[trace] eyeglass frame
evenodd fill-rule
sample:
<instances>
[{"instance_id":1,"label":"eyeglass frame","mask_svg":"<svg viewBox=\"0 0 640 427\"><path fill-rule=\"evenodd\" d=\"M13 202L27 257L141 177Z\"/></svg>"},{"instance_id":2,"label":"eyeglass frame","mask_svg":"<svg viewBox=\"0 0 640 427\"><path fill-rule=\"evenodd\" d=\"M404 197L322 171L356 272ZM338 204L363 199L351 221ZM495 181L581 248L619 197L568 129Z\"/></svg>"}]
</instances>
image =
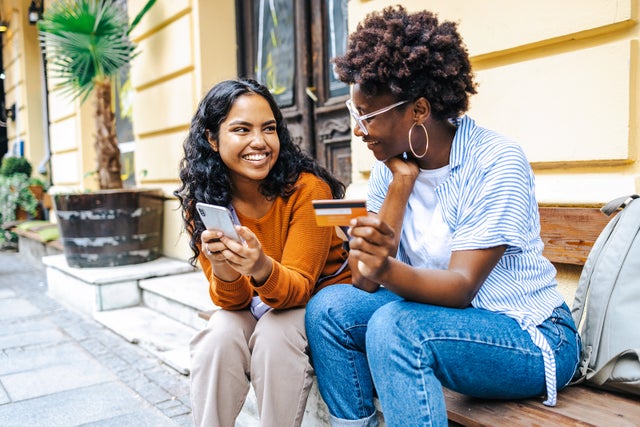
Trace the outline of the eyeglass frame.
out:
<instances>
[{"instance_id":1,"label":"eyeglass frame","mask_svg":"<svg viewBox=\"0 0 640 427\"><path fill-rule=\"evenodd\" d=\"M360 115L354 105L352 99L348 99L345 103L350 114L356 122L356 123L365 135L369 135L366 123L364 121L375 116L379 115L410 101L407 100L403 100L387 106L373 112L360 116Z\"/></svg>"}]
</instances>

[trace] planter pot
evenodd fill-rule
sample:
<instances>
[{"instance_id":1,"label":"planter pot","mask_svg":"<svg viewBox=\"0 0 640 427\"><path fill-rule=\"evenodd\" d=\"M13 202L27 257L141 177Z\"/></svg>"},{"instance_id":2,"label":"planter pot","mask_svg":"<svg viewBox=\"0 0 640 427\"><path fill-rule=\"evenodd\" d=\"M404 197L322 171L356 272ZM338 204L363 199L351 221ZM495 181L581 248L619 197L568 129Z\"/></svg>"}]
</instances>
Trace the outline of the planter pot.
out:
<instances>
[{"instance_id":1,"label":"planter pot","mask_svg":"<svg viewBox=\"0 0 640 427\"><path fill-rule=\"evenodd\" d=\"M161 256L164 198L161 190L132 189L130 190L106 190L80 194L58 194L54 196L55 211L60 229L64 252L67 262L71 267L105 267L135 264L151 261Z\"/></svg>"},{"instance_id":2,"label":"planter pot","mask_svg":"<svg viewBox=\"0 0 640 427\"><path fill-rule=\"evenodd\" d=\"M43 199L45 194L44 189L41 185L29 185L30 190L39 203L35 215L30 214L20 207L16 208L16 212L15 216L17 221L22 221L32 219L43 219L43 211L41 203Z\"/></svg>"}]
</instances>

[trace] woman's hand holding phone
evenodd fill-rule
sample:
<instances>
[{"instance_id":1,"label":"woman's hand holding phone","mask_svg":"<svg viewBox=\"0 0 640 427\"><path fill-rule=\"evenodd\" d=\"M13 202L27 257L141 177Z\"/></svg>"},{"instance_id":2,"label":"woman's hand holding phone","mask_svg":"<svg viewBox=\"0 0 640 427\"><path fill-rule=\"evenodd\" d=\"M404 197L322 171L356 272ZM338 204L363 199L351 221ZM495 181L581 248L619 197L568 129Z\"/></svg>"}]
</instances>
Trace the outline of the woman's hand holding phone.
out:
<instances>
[{"instance_id":1,"label":"woman's hand holding phone","mask_svg":"<svg viewBox=\"0 0 640 427\"><path fill-rule=\"evenodd\" d=\"M233 220L233 216L228 208L199 202L196 205L196 209L204 225L207 230L219 230L225 235L239 242L243 242L236 230L234 225L241 225Z\"/></svg>"},{"instance_id":2,"label":"woman's hand holding phone","mask_svg":"<svg viewBox=\"0 0 640 427\"><path fill-rule=\"evenodd\" d=\"M196 207L207 230L203 231L201 239L202 248L210 262L223 268L233 270L233 274L226 274L216 268L216 275L222 279L230 281L237 279L237 273L251 276L258 285L264 283L271 273L272 267L272 261L262 250L261 244L255 235L247 227L236 228L239 224L234 223L232 213L226 208L197 202Z\"/></svg>"}]
</instances>

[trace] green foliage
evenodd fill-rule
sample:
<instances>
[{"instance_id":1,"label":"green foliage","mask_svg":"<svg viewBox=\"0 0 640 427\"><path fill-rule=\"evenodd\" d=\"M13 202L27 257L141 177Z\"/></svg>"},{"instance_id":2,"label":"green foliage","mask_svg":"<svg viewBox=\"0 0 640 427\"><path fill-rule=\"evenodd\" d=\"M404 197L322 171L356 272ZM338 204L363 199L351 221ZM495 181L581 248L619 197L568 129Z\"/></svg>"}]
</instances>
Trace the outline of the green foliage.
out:
<instances>
[{"instance_id":1,"label":"green foliage","mask_svg":"<svg viewBox=\"0 0 640 427\"><path fill-rule=\"evenodd\" d=\"M114 3L114 0L56 0L47 6L42 19L37 23L40 34L40 39L47 55L48 63L52 71L52 75L60 80L59 87L74 98L81 97L84 102L95 86L95 82L115 79L119 70L133 59L135 47L128 34L156 1L149 0L130 26L126 10Z\"/></svg>"},{"instance_id":2,"label":"green foliage","mask_svg":"<svg viewBox=\"0 0 640 427\"><path fill-rule=\"evenodd\" d=\"M26 175L21 173L17 173L10 176L0 175L0 224L11 222L16 220L16 212L19 207L34 217L37 213L38 201L29 188L30 182L30 178ZM16 238L12 233L2 233L0 236L0 243L6 240L10 241Z\"/></svg>"},{"instance_id":3,"label":"green foliage","mask_svg":"<svg viewBox=\"0 0 640 427\"><path fill-rule=\"evenodd\" d=\"M0 169L0 175L7 177L12 176L16 174L23 174L29 177L32 173L32 165L26 158L22 157L4 157L1 164Z\"/></svg>"},{"instance_id":4,"label":"green foliage","mask_svg":"<svg viewBox=\"0 0 640 427\"><path fill-rule=\"evenodd\" d=\"M38 186L42 187L45 191L47 191L49 186L48 183L47 183L41 179L36 177L30 177L29 180L29 185L32 186Z\"/></svg>"}]
</instances>

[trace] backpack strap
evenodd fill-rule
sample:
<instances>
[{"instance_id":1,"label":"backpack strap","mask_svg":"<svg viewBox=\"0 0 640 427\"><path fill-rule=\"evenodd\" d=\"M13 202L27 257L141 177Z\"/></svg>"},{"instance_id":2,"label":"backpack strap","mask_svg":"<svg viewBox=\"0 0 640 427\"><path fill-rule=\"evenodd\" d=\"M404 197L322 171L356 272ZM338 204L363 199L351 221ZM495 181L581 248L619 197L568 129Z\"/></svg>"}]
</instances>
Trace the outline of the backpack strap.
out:
<instances>
[{"instance_id":1,"label":"backpack strap","mask_svg":"<svg viewBox=\"0 0 640 427\"><path fill-rule=\"evenodd\" d=\"M635 199L640 197L637 193L629 196L623 196L615 199L611 201L605 205L599 210L608 216L610 216L614 212L621 208L625 208L628 205Z\"/></svg>"}]
</instances>

